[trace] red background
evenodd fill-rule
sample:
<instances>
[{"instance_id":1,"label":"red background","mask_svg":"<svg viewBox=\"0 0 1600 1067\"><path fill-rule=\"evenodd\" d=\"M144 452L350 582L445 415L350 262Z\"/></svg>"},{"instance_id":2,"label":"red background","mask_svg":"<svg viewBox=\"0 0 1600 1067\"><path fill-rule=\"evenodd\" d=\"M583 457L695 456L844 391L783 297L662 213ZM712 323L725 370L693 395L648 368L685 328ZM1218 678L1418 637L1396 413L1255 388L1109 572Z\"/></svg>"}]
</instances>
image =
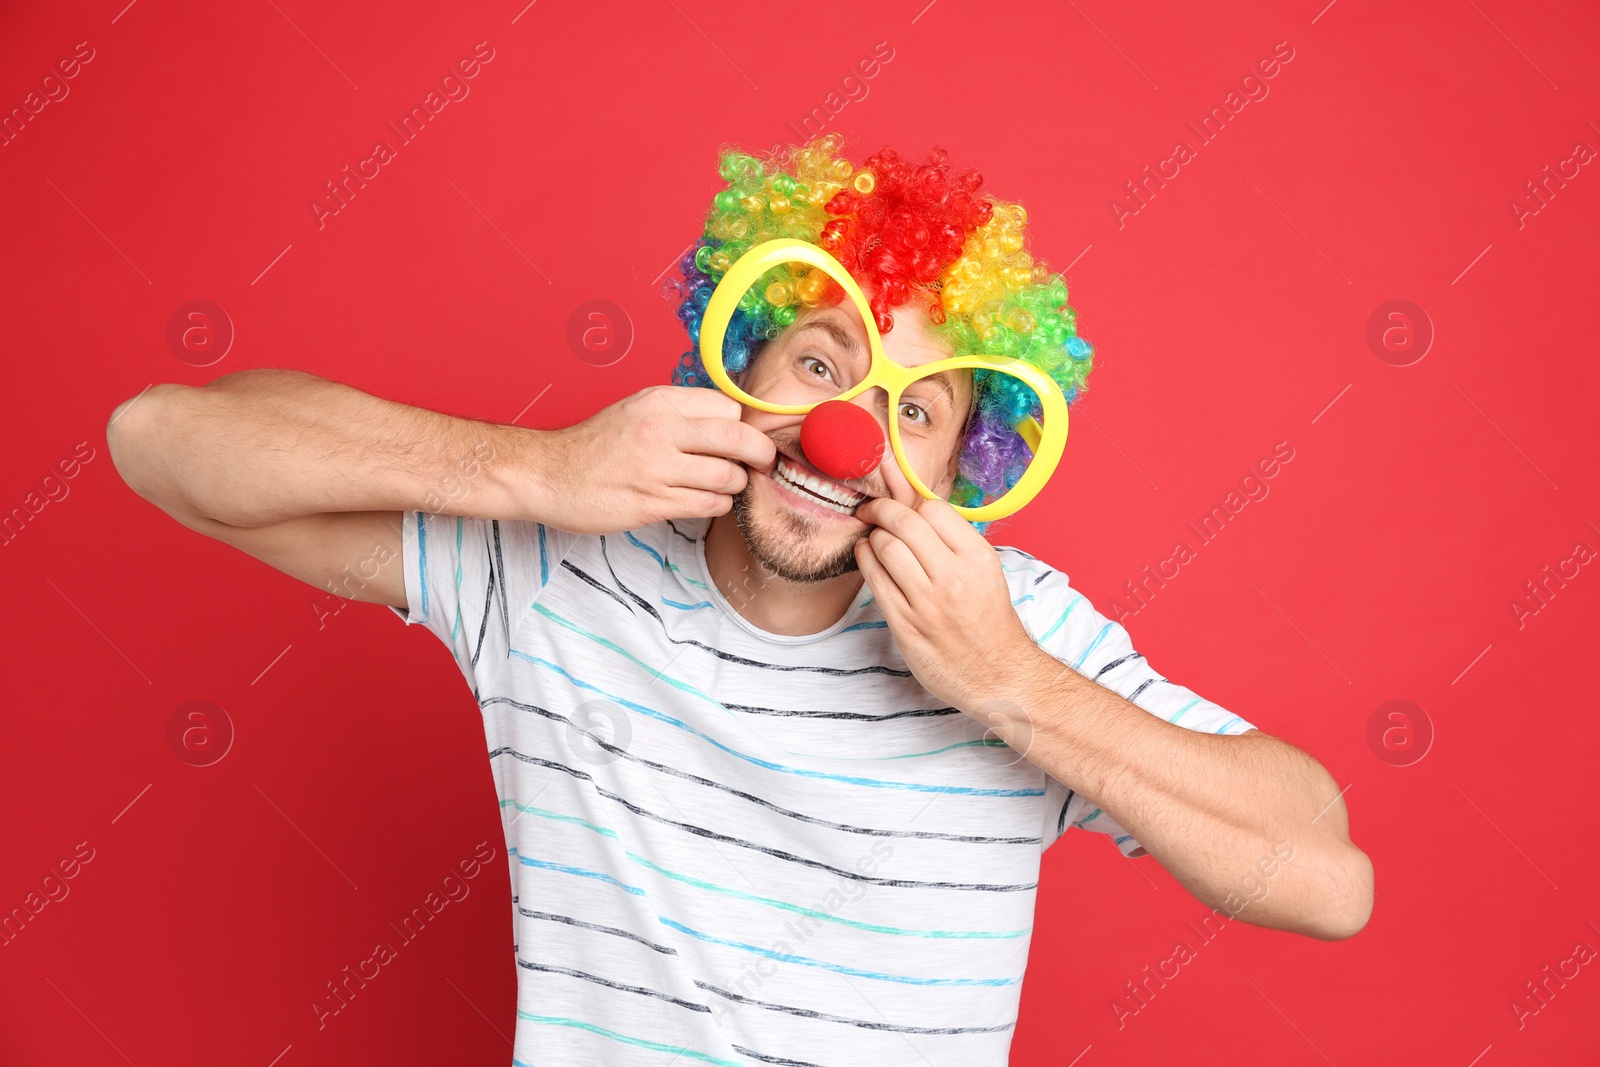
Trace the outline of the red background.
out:
<instances>
[{"instance_id":1,"label":"red background","mask_svg":"<svg viewBox=\"0 0 1600 1067\"><path fill-rule=\"evenodd\" d=\"M566 425L666 375L687 342L654 283L698 234L724 141L754 150L782 141L881 40L894 55L832 121L858 157L886 143L918 158L934 143L1030 209L1035 251L1067 276L1097 362L1060 472L1043 497L994 536L1056 563L1103 610L1282 440L1295 459L1127 625L1158 670L1316 755L1346 790L1353 836L1376 863L1376 909L1362 934L1334 944L1235 923L1119 1030L1109 1001L1171 950L1205 910L1152 860L1123 860L1105 838L1076 832L1047 854L1013 1063L1094 1066L1161 1062L1592 1064L1600 1050L1600 965L1586 966L1520 1027L1510 1001L1582 942L1600 949L1592 683L1600 568L1590 563L1521 622L1509 602L1583 543L1600 549L1592 319L1600 165L1586 165L1522 224L1508 202L1583 142L1600 149L1596 11L1591 5L1349 0L1218 5L1008 4L953 0L760 6L687 1L323 5L292 0L232 5L112 0L9 11L0 27L0 106L13 108L82 40L96 55L0 154L6 237L0 250L10 384L0 508L20 507L81 441L94 456L0 553L9 663L0 758L0 908L9 913L85 840L95 856L0 952L0 1059L9 1064L507 1063L514 991L504 857L477 712L447 653L382 607L354 604L318 626L318 592L178 525L123 486L104 447L112 407L158 380L198 384L246 366L299 367L407 403L535 428ZM309 1003L485 840L496 854L473 888L320 1032ZM307 205L480 40L495 50L469 89L321 229ZM1108 202L1179 139L1281 40L1295 53L1254 101L1120 229ZM196 369L167 347L168 317L196 297L221 305L238 333L224 360ZM637 332L625 359L596 368L567 348L568 315L597 298L618 303ZM237 734L221 762L197 768L175 758L166 723L190 699L220 704ZM1420 305L1436 335L1424 359L1394 367L1367 345L1368 316L1393 298ZM1436 737L1419 763L1393 767L1366 740L1373 711L1393 698L1420 705Z\"/></svg>"}]
</instances>

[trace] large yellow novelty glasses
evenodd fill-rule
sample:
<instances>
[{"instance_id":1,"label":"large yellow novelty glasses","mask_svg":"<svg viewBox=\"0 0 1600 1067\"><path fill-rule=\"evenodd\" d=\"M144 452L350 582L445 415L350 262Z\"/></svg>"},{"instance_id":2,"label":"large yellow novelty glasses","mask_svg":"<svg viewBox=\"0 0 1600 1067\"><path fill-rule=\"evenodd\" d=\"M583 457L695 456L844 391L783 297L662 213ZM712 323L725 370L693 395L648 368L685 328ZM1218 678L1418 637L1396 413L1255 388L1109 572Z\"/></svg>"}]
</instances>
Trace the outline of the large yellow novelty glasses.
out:
<instances>
[{"instance_id":1,"label":"large yellow novelty glasses","mask_svg":"<svg viewBox=\"0 0 1600 1067\"><path fill-rule=\"evenodd\" d=\"M957 356L907 368L886 356L867 298L846 269L827 250L805 241L783 238L757 244L731 264L712 294L703 314L699 342L705 369L719 388L745 405L776 414L806 414L823 401L851 399L876 386L886 392L888 441L907 482L924 498L941 498L928 485L939 482L946 469L935 457L942 452L948 460L948 442L960 439L970 405L961 405L960 370L987 370L991 382L1001 381L1043 420L1026 413L1013 427L1020 439L1013 442L1011 470L1025 461L1025 471L996 499L977 507L952 505L968 522L986 522L1014 513L1037 496L1060 462L1068 432L1068 404L1058 384L1036 366L1011 356L984 354ZM777 309L777 322L789 328L759 349L736 383L724 367L724 344L734 311L754 308L761 299ZM839 315L797 315L807 308L819 308L829 278L848 295Z\"/></svg>"}]
</instances>

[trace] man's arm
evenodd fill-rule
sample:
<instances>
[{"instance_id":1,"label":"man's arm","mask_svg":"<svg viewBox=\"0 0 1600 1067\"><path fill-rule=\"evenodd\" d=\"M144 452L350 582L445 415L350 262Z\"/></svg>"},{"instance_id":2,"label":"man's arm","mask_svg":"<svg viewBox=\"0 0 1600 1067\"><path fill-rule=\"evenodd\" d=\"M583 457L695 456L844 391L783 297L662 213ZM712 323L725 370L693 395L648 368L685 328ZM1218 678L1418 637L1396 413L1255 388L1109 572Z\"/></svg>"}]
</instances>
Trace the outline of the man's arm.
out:
<instances>
[{"instance_id":1,"label":"man's arm","mask_svg":"<svg viewBox=\"0 0 1600 1067\"><path fill-rule=\"evenodd\" d=\"M1340 792L1325 769L1306 753L1255 729L1229 737L1189 730L1157 717L1073 669L1037 643L1020 618L996 550L944 500L921 500L912 508L886 497L863 502L856 515L876 528L855 544L856 558L908 666L928 691L983 722L1003 741L1062 783L1088 797L1147 849L1201 901L1255 923L1331 940L1351 936L1365 925L1373 904L1373 869L1369 858L1349 840L1346 810ZM1087 612L1072 616L1073 600L1050 630L1071 618L1087 623ZM1080 643L1079 662L1101 638ZM1245 907L1227 906L1244 897Z\"/></svg>"},{"instance_id":2,"label":"man's arm","mask_svg":"<svg viewBox=\"0 0 1600 1067\"><path fill-rule=\"evenodd\" d=\"M725 514L747 482L746 465L766 470L776 451L770 438L740 420L741 404L714 389L649 386L571 427L546 431L477 421L392 402L302 371L257 368L224 376L202 387L157 384L116 407L106 436L115 467L130 487L187 526L228 543L291 575L349 599L406 607L399 522L405 510L481 519L532 520L577 534L615 533L659 520Z\"/></svg>"},{"instance_id":3,"label":"man's arm","mask_svg":"<svg viewBox=\"0 0 1600 1067\"><path fill-rule=\"evenodd\" d=\"M991 723L999 737L1060 782L1071 784L1126 829L1201 902L1257 924L1330 940L1352 936L1366 924L1373 904L1373 867L1367 856L1349 840L1347 811L1337 784L1319 762L1302 750L1258 730L1228 737L1188 730L1158 718L1065 665L1032 642L1016 648L1004 674L988 680L989 693L974 693L972 707L1003 712L1010 706L1023 711Z\"/></svg>"},{"instance_id":4,"label":"man's arm","mask_svg":"<svg viewBox=\"0 0 1600 1067\"><path fill-rule=\"evenodd\" d=\"M541 431L474 421L390 401L296 370L252 369L225 376L201 387L162 383L119 405L108 422L107 441L116 468L130 487L188 527L229 544L297 578L350 599L406 607L401 557L400 513L408 508L473 517L516 517L538 505L530 499Z\"/></svg>"}]
</instances>

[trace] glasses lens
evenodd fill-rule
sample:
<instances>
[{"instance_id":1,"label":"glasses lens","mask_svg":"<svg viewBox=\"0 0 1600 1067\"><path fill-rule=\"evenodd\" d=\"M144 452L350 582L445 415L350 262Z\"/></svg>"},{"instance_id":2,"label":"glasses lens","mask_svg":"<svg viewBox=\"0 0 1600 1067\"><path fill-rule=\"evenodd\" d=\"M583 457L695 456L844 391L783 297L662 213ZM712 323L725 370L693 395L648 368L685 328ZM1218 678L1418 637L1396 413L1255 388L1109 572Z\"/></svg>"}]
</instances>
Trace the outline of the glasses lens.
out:
<instances>
[{"instance_id":1,"label":"glasses lens","mask_svg":"<svg viewBox=\"0 0 1600 1067\"><path fill-rule=\"evenodd\" d=\"M919 377L906 386L897 400L895 413L901 446L908 462L924 485L935 491L950 492L951 486L944 484L954 462L958 462L962 453L963 435L971 413L974 393L973 370L962 368L941 371Z\"/></svg>"},{"instance_id":2,"label":"glasses lens","mask_svg":"<svg viewBox=\"0 0 1600 1067\"><path fill-rule=\"evenodd\" d=\"M959 465L959 477L950 498L951 502L961 506L976 507L998 501L1020 481L1035 459L1030 441L1016 425L1030 416L1042 431L1044 425L1043 402L1038 393L1026 380L1004 370L978 369L972 372L976 394L975 410L968 427Z\"/></svg>"},{"instance_id":3,"label":"glasses lens","mask_svg":"<svg viewBox=\"0 0 1600 1067\"><path fill-rule=\"evenodd\" d=\"M865 378L871 366L868 333L860 313L841 287L829 275L804 263L781 263L763 274L741 297L730 331L730 340L746 342L741 351L749 354L743 370L734 369L734 352L725 352L728 372L749 396L771 404L810 405L834 398Z\"/></svg>"}]
</instances>

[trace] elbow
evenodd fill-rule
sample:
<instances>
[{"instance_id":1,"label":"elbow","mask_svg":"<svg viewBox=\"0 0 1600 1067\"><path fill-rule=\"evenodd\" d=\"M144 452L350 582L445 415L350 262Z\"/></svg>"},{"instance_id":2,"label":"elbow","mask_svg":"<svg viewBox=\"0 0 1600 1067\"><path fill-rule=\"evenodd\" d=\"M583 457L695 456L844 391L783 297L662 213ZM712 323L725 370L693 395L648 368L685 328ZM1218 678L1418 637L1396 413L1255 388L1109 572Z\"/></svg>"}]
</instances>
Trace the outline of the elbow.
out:
<instances>
[{"instance_id":1,"label":"elbow","mask_svg":"<svg viewBox=\"0 0 1600 1067\"><path fill-rule=\"evenodd\" d=\"M162 424L171 418L162 412L173 392L188 387L163 383L153 385L117 405L109 417L105 432L108 452L113 466L126 485L139 496L166 509L172 488L162 455Z\"/></svg>"},{"instance_id":2,"label":"elbow","mask_svg":"<svg viewBox=\"0 0 1600 1067\"><path fill-rule=\"evenodd\" d=\"M1304 932L1323 940L1342 940L1352 937L1363 929L1370 918L1374 903L1373 866L1369 857L1353 844L1346 844L1342 855L1331 864L1328 872L1331 888L1328 901L1321 910L1313 927Z\"/></svg>"},{"instance_id":3,"label":"elbow","mask_svg":"<svg viewBox=\"0 0 1600 1067\"><path fill-rule=\"evenodd\" d=\"M132 411L152 400L149 394L159 387L151 386L140 393L123 401L112 411L105 428L107 447L113 466L126 484L137 492L144 456Z\"/></svg>"}]
</instances>

